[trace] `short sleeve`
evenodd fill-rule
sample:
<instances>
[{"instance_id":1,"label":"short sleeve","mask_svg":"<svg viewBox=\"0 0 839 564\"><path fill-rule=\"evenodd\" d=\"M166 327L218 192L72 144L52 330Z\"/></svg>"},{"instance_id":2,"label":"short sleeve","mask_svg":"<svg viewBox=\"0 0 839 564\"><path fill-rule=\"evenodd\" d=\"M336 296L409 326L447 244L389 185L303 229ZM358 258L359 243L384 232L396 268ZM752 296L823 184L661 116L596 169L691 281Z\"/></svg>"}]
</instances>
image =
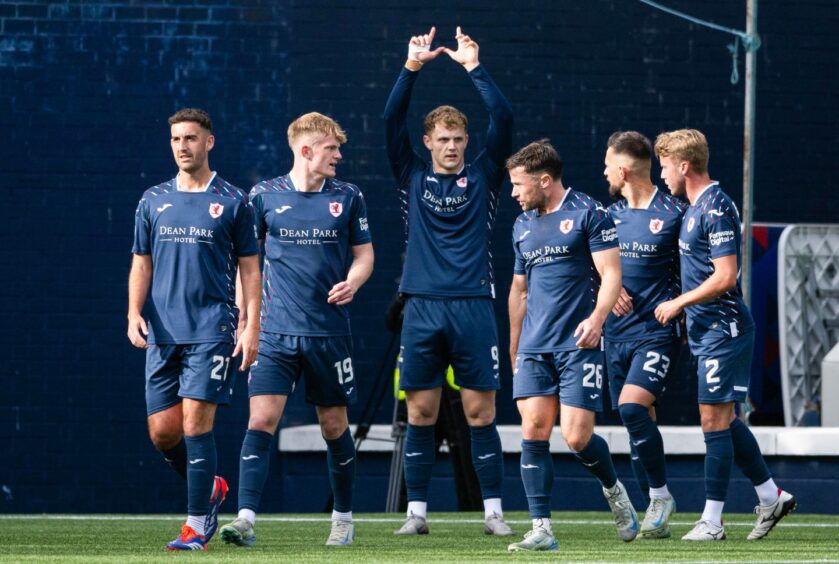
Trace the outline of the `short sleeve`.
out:
<instances>
[{"instance_id":1,"label":"short sleeve","mask_svg":"<svg viewBox=\"0 0 839 564\"><path fill-rule=\"evenodd\" d=\"M265 221L264 209L264 205L262 196L262 192L258 192L256 186L250 191L249 198L252 208L252 213L254 217L254 224L255 236L259 241L263 241L266 239L267 231L267 225Z\"/></svg>"},{"instance_id":2,"label":"short sleeve","mask_svg":"<svg viewBox=\"0 0 839 564\"><path fill-rule=\"evenodd\" d=\"M514 266L514 274L519 275L526 275L525 260L519 248L518 242L519 244L518 228L519 222L515 223L513 229L513 248L515 257Z\"/></svg>"},{"instance_id":3,"label":"short sleeve","mask_svg":"<svg viewBox=\"0 0 839 564\"><path fill-rule=\"evenodd\" d=\"M254 207L245 199L238 207L234 222L233 235L233 239L235 252L238 257L244 257L259 254L259 248L256 238L254 218Z\"/></svg>"},{"instance_id":4,"label":"short sleeve","mask_svg":"<svg viewBox=\"0 0 839 564\"><path fill-rule=\"evenodd\" d=\"M711 209L704 214L703 223L708 239L711 256L714 259L737 254L739 245L737 234L740 229L740 220L732 204L724 211L717 209Z\"/></svg>"},{"instance_id":5,"label":"short sleeve","mask_svg":"<svg viewBox=\"0 0 839 564\"><path fill-rule=\"evenodd\" d=\"M351 209L351 213L349 229L349 238L350 244L354 246L369 243L372 241L368 223L366 203L360 191L353 199L353 204Z\"/></svg>"},{"instance_id":6,"label":"short sleeve","mask_svg":"<svg viewBox=\"0 0 839 564\"><path fill-rule=\"evenodd\" d=\"M147 255L151 254L151 230L148 209L148 202L144 197L139 203L135 213L134 241L132 249L132 253L142 255Z\"/></svg>"},{"instance_id":7,"label":"short sleeve","mask_svg":"<svg viewBox=\"0 0 839 564\"><path fill-rule=\"evenodd\" d=\"M591 253L618 247L619 246L617 230L613 221L609 213L599 206L587 212L587 236Z\"/></svg>"}]
</instances>

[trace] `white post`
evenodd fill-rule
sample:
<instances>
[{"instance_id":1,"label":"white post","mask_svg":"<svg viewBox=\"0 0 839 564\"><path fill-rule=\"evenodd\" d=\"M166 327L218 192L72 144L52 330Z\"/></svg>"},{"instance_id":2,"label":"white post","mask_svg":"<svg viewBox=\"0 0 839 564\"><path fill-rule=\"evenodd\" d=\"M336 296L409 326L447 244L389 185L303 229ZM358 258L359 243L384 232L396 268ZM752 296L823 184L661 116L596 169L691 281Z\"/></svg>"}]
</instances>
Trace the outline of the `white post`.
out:
<instances>
[{"instance_id":1,"label":"white post","mask_svg":"<svg viewBox=\"0 0 839 564\"><path fill-rule=\"evenodd\" d=\"M743 147L744 151L742 224L743 228L742 279L742 287L745 301L747 305L751 306L751 292L752 222L754 195L754 182L753 178L754 162L756 79L756 57L757 45L745 45L745 89L744 134ZM757 39L758 0L747 0L746 29L747 36Z\"/></svg>"}]
</instances>

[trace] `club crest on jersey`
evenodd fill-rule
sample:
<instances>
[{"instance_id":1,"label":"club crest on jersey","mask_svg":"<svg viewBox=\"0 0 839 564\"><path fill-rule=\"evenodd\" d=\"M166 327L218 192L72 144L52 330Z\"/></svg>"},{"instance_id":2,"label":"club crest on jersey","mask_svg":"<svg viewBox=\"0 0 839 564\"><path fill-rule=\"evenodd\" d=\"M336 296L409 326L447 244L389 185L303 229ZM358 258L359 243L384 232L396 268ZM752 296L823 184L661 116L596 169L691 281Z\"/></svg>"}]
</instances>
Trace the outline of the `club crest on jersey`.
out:
<instances>
[{"instance_id":1,"label":"club crest on jersey","mask_svg":"<svg viewBox=\"0 0 839 564\"><path fill-rule=\"evenodd\" d=\"M687 224L687 230L688 232L692 231L695 225L695 219L694 217L690 217Z\"/></svg>"},{"instance_id":2,"label":"club crest on jersey","mask_svg":"<svg viewBox=\"0 0 839 564\"><path fill-rule=\"evenodd\" d=\"M649 227L650 231L654 234L656 234L660 232L662 228L664 223L662 219L655 218L650 220Z\"/></svg>"},{"instance_id":3,"label":"club crest on jersey","mask_svg":"<svg viewBox=\"0 0 839 564\"><path fill-rule=\"evenodd\" d=\"M467 177L461 177L463 178L459 178L456 182L456 185L461 188L465 188L467 185L467 181L468 183Z\"/></svg>"},{"instance_id":4,"label":"club crest on jersey","mask_svg":"<svg viewBox=\"0 0 839 564\"><path fill-rule=\"evenodd\" d=\"M566 219L561 221L559 228L563 234L567 234L573 229L574 221L573 219Z\"/></svg>"},{"instance_id":5,"label":"club crest on jersey","mask_svg":"<svg viewBox=\"0 0 839 564\"><path fill-rule=\"evenodd\" d=\"M223 204L215 203L211 203L209 206L209 214L212 218L217 219L223 214L224 206Z\"/></svg>"},{"instance_id":6,"label":"club crest on jersey","mask_svg":"<svg viewBox=\"0 0 839 564\"><path fill-rule=\"evenodd\" d=\"M343 210L343 206L341 202L329 202L329 211L332 216L336 218L340 216Z\"/></svg>"}]
</instances>

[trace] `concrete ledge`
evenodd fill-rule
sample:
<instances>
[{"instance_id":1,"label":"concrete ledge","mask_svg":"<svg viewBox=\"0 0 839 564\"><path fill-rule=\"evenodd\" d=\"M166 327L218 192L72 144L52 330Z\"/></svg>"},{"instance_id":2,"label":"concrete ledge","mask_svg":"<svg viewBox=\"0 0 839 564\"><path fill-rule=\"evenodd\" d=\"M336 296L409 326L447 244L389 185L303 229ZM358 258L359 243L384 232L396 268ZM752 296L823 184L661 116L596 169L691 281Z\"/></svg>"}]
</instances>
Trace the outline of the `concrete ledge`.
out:
<instances>
[{"instance_id":1,"label":"concrete ledge","mask_svg":"<svg viewBox=\"0 0 839 564\"><path fill-rule=\"evenodd\" d=\"M820 428L753 427L752 431L756 438L763 454L769 456L839 456L839 427ZM701 455L706 452L701 430L697 427L664 426L660 428L667 455ZM279 450L285 452L314 452L326 450L318 425L306 425L281 429L279 439ZM359 450L370 452L390 452L393 447L390 425L374 425ZM611 452L615 454L629 454L628 435L624 427L616 426L597 426L597 431L609 444ZM517 453L521 451L520 427L511 425L499 426L503 451L507 453ZM551 439L551 451L557 453L567 453L571 452L556 428ZM355 432L355 426L351 426L351 431Z\"/></svg>"}]
</instances>

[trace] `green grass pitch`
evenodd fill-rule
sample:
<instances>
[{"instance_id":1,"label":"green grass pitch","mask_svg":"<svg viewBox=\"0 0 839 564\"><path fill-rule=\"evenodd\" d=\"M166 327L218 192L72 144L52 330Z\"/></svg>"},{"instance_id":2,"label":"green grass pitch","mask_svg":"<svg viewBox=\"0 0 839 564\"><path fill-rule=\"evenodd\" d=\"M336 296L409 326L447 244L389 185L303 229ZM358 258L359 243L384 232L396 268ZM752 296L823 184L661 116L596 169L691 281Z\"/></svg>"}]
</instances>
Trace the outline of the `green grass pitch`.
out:
<instances>
[{"instance_id":1,"label":"green grass pitch","mask_svg":"<svg viewBox=\"0 0 839 564\"><path fill-rule=\"evenodd\" d=\"M559 542L559 551L546 553L507 554L508 539L483 535L482 516L476 513L432 513L429 520L431 535L415 537L395 537L392 533L401 523L400 516L389 514L356 514L357 539L353 546L337 548L323 546L330 529L327 515L260 515L257 524L257 547L241 548L224 544L218 537L212 540L206 553L167 553L162 547L179 532L179 518L175 516L133 515L78 515L74 516L0 515L0 562L170 562L187 559L192 562L240 561L245 562L396 562L403 563L560 561L565 562L702 562L717 564L729 562L839 562L839 516L791 514L762 541L746 541L754 515L728 515L726 523L727 540L713 543L688 543L677 540L692 527L696 514L675 514L672 522L673 538L664 540L637 540L626 544L617 538L609 513L562 512L554 514L554 530ZM506 519L520 535L529 529L529 519L525 512L507 512ZM233 515L221 515L222 525L232 519Z\"/></svg>"}]
</instances>

